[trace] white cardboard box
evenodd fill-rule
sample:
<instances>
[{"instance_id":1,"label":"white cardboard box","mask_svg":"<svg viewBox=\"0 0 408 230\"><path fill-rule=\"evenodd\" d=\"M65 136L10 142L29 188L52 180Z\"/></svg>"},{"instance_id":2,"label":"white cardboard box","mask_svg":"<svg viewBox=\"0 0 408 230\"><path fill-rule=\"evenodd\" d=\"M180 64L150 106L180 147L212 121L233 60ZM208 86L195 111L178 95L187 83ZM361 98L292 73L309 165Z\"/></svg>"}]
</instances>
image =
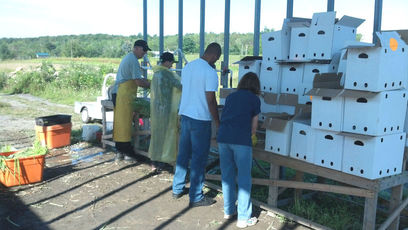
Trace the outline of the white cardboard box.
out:
<instances>
[{"instance_id":1,"label":"white cardboard box","mask_svg":"<svg viewBox=\"0 0 408 230\"><path fill-rule=\"evenodd\" d=\"M314 159L314 164L317 165L341 171L342 169L343 148L344 144L344 136L340 135L336 132L314 129L315 134L315 138L314 142L315 146Z\"/></svg>"},{"instance_id":2,"label":"white cardboard box","mask_svg":"<svg viewBox=\"0 0 408 230\"><path fill-rule=\"evenodd\" d=\"M290 34L291 32L289 27L284 27L279 31L274 31L266 33L261 34L262 44L262 55L264 59L268 61L286 60L290 59L289 58Z\"/></svg>"},{"instance_id":3,"label":"white cardboard box","mask_svg":"<svg viewBox=\"0 0 408 230\"><path fill-rule=\"evenodd\" d=\"M340 89L313 89L307 94L312 95L312 120L311 125L313 128L334 131L338 131L338 132L343 130L344 97L341 96L342 90Z\"/></svg>"},{"instance_id":4,"label":"white cardboard box","mask_svg":"<svg viewBox=\"0 0 408 230\"><path fill-rule=\"evenodd\" d=\"M234 63L232 64L239 64L238 83L244 75L249 72L254 72L259 78L260 74L261 67L262 61L262 57L258 56L247 56L241 59L241 60Z\"/></svg>"},{"instance_id":5,"label":"white cardboard box","mask_svg":"<svg viewBox=\"0 0 408 230\"><path fill-rule=\"evenodd\" d=\"M261 97L261 112L264 113L274 112L279 113L286 113L290 115L295 115L296 111L298 111L299 108L297 103L298 99L297 95L289 94L276 94L267 92L263 92L263 93Z\"/></svg>"},{"instance_id":6,"label":"white cardboard box","mask_svg":"<svg viewBox=\"0 0 408 230\"><path fill-rule=\"evenodd\" d=\"M349 89L369 91L378 92L388 90L400 89L406 87L408 72L408 52L406 43L402 40L397 32L393 31L389 32L375 32L380 42L376 45L368 43L360 43L348 46L347 53L347 66L345 82L345 88Z\"/></svg>"},{"instance_id":7,"label":"white cardboard box","mask_svg":"<svg viewBox=\"0 0 408 230\"><path fill-rule=\"evenodd\" d=\"M344 99L342 96L343 90L340 84L343 74L341 73L336 74L332 73L325 73L316 75L313 84L314 88L305 94L312 96L312 108L311 125L313 128L333 131L342 132L343 121L344 105Z\"/></svg>"},{"instance_id":8,"label":"white cardboard box","mask_svg":"<svg viewBox=\"0 0 408 230\"><path fill-rule=\"evenodd\" d=\"M264 121L266 116L265 114L272 113L277 113L278 109L277 100L278 100L278 96L277 94L267 93L262 93L264 94L260 95L261 107L261 113L258 118L260 121Z\"/></svg>"},{"instance_id":9,"label":"white cardboard box","mask_svg":"<svg viewBox=\"0 0 408 230\"><path fill-rule=\"evenodd\" d=\"M291 139L292 128L293 124L293 120L292 120L294 116L283 113L284 114L274 113L268 113L264 123L264 127L266 128L265 145L265 150L271 152L281 155L288 156L290 151Z\"/></svg>"},{"instance_id":10,"label":"white cardboard box","mask_svg":"<svg viewBox=\"0 0 408 230\"><path fill-rule=\"evenodd\" d=\"M295 60L299 61L300 60L307 60L307 59L306 55L308 51L309 35L309 27L305 26L301 26L297 27L298 26L292 26L291 32L290 45L290 49L289 56L290 60Z\"/></svg>"},{"instance_id":11,"label":"white cardboard box","mask_svg":"<svg viewBox=\"0 0 408 230\"><path fill-rule=\"evenodd\" d=\"M275 93L279 93L280 91L281 79L281 66L276 63L272 61L263 61L261 66L260 77L261 91Z\"/></svg>"},{"instance_id":12,"label":"white cardboard box","mask_svg":"<svg viewBox=\"0 0 408 230\"><path fill-rule=\"evenodd\" d=\"M407 90L401 90L385 91L377 93L361 91L347 90L341 94L345 97L344 110L344 116L343 131L353 133L375 136L379 136L403 132L404 125L407 106Z\"/></svg>"},{"instance_id":13,"label":"white cardboard box","mask_svg":"<svg viewBox=\"0 0 408 230\"><path fill-rule=\"evenodd\" d=\"M289 65L282 65L281 88L280 92L282 93L291 94L298 94L298 91L301 86L303 75L304 64L293 64L293 63Z\"/></svg>"},{"instance_id":14,"label":"white cardboard box","mask_svg":"<svg viewBox=\"0 0 408 230\"><path fill-rule=\"evenodd\" d=\"M312 63L306 63L304 64L304 68L302 82L305 86L309 88L313 88L313 81L316 74L323 73L336 73L338 69L338 63L334 62L328 64Z\"/></svg>"},{"instance_id":15,"label":"white cardboard box","mask_svg":"<svg viewBox=\"0 0 408 230\"><path fill-rule=\"evenodd\" d=\"M310 118L306 120L300 119L301 120L296 119L293 123L292 137L291 144L290 153L290 157L294 158L311 163L315 162L314 161L315 145L314 141L315 139L315 129L312 129L310 125Z\"/></svg>"},{"instance_id":16,"label":"white cardboard box","mask_svg":"<svg viewBox=\"0 0 408 230\"><path fill-rule=\"evenodd\" d=\"M343 172L370 179L376 179L401 173L402 169L404 150L406 135L405 133L398 133L396 134L374 137L363 135L346 135L344 145L342 169Z\"/></svg>"},{"instance_id":17,"label":"white cardboard box","mask_svg":"<svg viewBox=\"0 0 408 230\"><path fill-rule=\"evenodd\" d=\"M321 13L314 13L312 18L312 22L310 28L308 49L307 58L310 59L326 60L330 60L334 54L339 53L344 46L346 41L356 41L356 28L364 22L365 20L347 16L343 16L340 20L336 22L336 12L323 12Z\"/></svg>"}]
</instances>

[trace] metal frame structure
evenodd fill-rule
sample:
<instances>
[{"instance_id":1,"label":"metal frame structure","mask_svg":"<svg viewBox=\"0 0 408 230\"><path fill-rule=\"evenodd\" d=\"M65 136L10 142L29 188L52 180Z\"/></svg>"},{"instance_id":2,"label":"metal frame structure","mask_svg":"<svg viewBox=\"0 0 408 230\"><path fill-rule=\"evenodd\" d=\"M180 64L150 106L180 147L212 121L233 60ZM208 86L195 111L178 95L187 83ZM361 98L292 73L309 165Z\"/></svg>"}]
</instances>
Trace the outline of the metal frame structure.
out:
<instances>
[{"instance_id":1,"label":"metal frame structure","mask_svg":"<svg viewBox=\"0 0 408 230\"><path fill-rule=\"evenodd\" d=\"M229 46L230 24L230 0L225 0L224 48L224 57L221 69L228 69L229 63ZM253 55L258 57L260 45L259 43L260 33L260 18L261 0L255 0L254 34L253 45ZM376 41L375 31L376 32L381 30L382 12L383 0L375 0L374 22L373 31L373 43L377 42ZM200 0L200 56L204 53L205 39L205 0ZM183 0L178 0L178 9L179 13L178 20L178 49L182 51L183 49ZM159 53L162 54L164 49L164 34L163 30L164 26L164 0L159 0L160 5L159 10L160 23ZM146 42L148 38L147 25L147 0L143 0L143 38ZM287 0L286 18L293 18L293 12L294 0ZM223 87L228 87L227 72L223 71L221 75L221 82ZM335 7L335 0L327 0L327 11L334 11ZM180 60L177 64L177 69L180 69L184 66ZM146 79L147 77L147 73L146 70L143 74ZM142 65L147 65L145 58Z\"/></svg>"}]
</instances>

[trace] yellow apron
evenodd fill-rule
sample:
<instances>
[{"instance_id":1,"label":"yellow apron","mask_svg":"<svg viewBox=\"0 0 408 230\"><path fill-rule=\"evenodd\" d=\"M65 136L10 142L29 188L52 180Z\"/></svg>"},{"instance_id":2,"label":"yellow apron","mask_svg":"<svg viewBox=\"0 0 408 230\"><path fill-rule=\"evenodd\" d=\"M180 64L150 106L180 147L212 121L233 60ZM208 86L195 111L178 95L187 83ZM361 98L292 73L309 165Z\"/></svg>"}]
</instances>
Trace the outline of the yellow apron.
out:
<instances>
[{"instance_id":1,"label":"yellow apron","mask_svg":"<svg viewBox=\"0 0 408 230\"><path fill-rule=\"evenodd\" d=\"M131 142L132 132L133 110L132 103L137 94L137 89L138 87L134 80L129 80L119 85L116 100L116 105L114 109L114 125L113 140L116 142Z\"/></svg>"}]
</instances>

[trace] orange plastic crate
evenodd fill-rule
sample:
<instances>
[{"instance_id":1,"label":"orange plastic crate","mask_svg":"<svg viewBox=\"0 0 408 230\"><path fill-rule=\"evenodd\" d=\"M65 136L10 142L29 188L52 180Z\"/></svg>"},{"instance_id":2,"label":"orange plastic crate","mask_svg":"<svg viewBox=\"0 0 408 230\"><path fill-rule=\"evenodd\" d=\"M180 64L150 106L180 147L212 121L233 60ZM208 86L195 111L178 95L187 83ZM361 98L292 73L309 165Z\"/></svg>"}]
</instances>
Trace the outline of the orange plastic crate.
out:
<instances>
[{"instance_id":1,"label":"orange plastic crate","mask_svg":"<svg viewBox=\"0 0 408 230\"><path fill-rule=\"evenodd\" d=\"M42 144L43 146L47 146L48 149L50 149L62 147L70 145L71 129L72 125L71 123L67 123L65 124L61 124L49 126L36 126L36 135L38 139Z\"/></svg>"},{"instance_id":2,"label":"orange plastic crate","mask_svg":"<svg viewBox=\"0 0 408 230\"><path fill-rule=\"evenodd\" d=\"M39 156L35 156L23 158L19 158L19 172L16 171L15 166L15 159L10 159L4 160L9 170L6 169L4 172L0 170L0 182L7 187L34 183L42 181L43 177L44 164L45 160L45 155L41 155ZM12 152L8 152L0 153L0 155L7 156L15 153L16 151Z\"/></svg>"}]
</instances>

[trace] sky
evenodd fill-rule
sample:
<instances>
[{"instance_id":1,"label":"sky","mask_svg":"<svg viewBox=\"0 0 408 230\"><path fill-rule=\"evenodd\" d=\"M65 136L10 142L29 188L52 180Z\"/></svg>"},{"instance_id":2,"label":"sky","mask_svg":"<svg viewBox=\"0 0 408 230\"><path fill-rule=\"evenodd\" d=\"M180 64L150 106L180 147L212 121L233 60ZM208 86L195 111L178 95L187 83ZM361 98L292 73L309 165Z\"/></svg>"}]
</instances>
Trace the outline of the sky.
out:
<instances>
[{"instance_id":1,"label":"sky","mask_svg":"<svg viewBox=\"0 0 408 230\"><path fill-rule=\"evenodd\" d=\"M117 0L113 1L87 0L0 0L0 38L9 37L15 38L80 34L94 34L98 33L129 36L143 33L143 0ZM372 40L374 6L375 0L335 0L336 17L340 18L344 15L360 18L367 20L356 31L364 35L362 40L368 42ZM230 0L230 32L236 32L245 33L254 31L254 22L255 0ZM408 29L408 0L383 0L382 30ZM280 30L286 14L286 0L261 0L261 30L266 27ZM205 31L219 33L224 31L224 18L225 2L220 0L206 0L205 25ZM200 33L200 0L183 0L184 14L183 33ZM327 0L294 0L294 17L311 18L314 12L323 12L327 10ZM178 34L178 0L164 0L164 35ZM147 0L148 16L148 35L159 35L159 0Z\"/></svg>"}]
</instances>

